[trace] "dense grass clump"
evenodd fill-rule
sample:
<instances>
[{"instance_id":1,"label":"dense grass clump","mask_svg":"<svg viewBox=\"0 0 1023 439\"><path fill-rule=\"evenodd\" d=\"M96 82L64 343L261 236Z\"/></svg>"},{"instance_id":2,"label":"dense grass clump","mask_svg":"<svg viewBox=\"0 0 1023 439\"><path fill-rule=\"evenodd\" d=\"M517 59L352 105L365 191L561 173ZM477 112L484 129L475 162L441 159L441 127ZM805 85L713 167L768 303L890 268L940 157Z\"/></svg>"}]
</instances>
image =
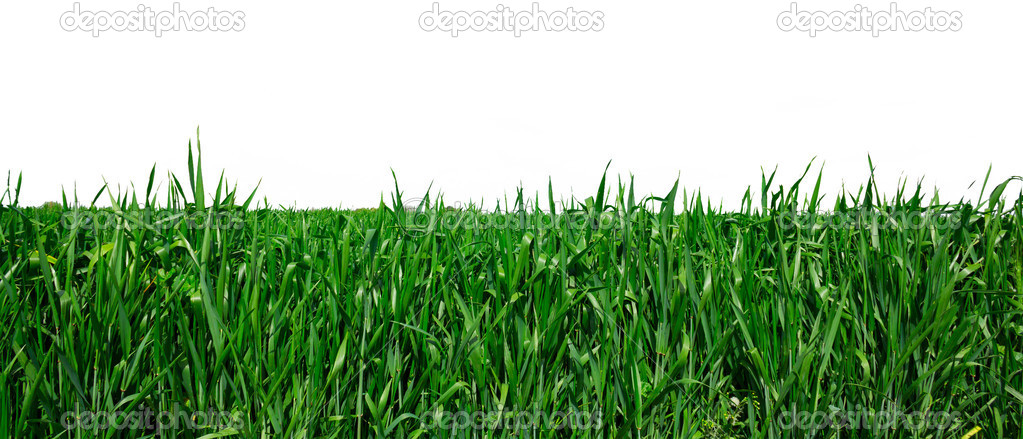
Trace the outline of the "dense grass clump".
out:
<instances>
[{"instance_id":1,"label":"dense grass clump","mask_svg":"<svg viewBox=\"0 0 1023 439\"><path fill-rule=\"evenodd\" d=\"M808 195L799 181L787 188L775 188L772 175L763 177L757 197L748 190L740 210L726 213L672 187L663 197L636 197L631 184L601 185L591 198L542 207L519 191L512 202L449 209L442 199L405 200L399 192L376 209L354 211L273 209L219 183L211 192L190 152L188 182L169 176L164 195L157 197L152 173L143 198L101 190L114 207L100 208L74 199L36 209L18 206L19 183L7 186L0 222L0 437L217 437L705 437L1022 437L1023 413L1023 196L1005 201L1006 183L985 185L983 201L945 204L901 187L893 198L883 198L870 177L864 188L823 207L818 183Z\"/></svg>"}]
</instances>

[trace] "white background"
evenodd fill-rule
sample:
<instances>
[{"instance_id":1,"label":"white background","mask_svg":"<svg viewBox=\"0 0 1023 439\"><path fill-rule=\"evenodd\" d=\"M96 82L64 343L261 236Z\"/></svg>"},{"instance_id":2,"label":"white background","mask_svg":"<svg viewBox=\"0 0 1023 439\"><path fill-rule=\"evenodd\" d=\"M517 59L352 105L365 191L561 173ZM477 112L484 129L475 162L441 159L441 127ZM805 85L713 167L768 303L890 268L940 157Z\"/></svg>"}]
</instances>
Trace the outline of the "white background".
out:
<instances>
[{"instance_id":1,"label":"white background","mask_svg":"<svg viewBox=\"0 0 1023 439\"><path fill-rule=\"evenodd\" d=\"M208 188L221 168L246 191L262 179L260 193L276 205L366 207L391 196L393 168L407 196L420 195L432 181L450 201L495 200L521 184L544 200L549 175L559 195L591 196L609 159L611 176L635 174L639 192L665 194L675 179L727 206L736 206L748 185L758 189L761 169L779 166L779 183L792 183L813 157L825 165L825 190L833 197L844 183L854 192L868 175L867 154L872 156L884 192L894 194L899 177L940 189L942 200L977 199L985 172L993 164L992 180L1023 173L1023 55L1023 1L902 1L902 10L933 8L963 12L963 29L955 33L824 33L815 37L778 30L775 17L790 6L788 0L700 1L539 1L547 12L571 7L605 12L605 29L598 33L466 33L458 37L420 30L418 17L433 1L181 1L182 10L244 10L246 26L242 32L177 32L156 39L152 34L106 32L99 37L61 30L59 19L72 1L5 2L0 21L0 168L25 173L22 199L30 205L60 199L61 188L77 185L80 197L90 200L105 179L115 185L135 181L143 192L151 165L186 176L186 143L200 125ZM532 1L440 1L444 10L490 10L500 3L515 9L528 9ZM138 1L86 0L81 9L114 11L136 9ZM856 1L803 1L800 10L849 10ZM172 1L147 1L154 10L170 10ZM863 1L871 9L886 9L889 1Z\"/></svg>"}]
</instances>

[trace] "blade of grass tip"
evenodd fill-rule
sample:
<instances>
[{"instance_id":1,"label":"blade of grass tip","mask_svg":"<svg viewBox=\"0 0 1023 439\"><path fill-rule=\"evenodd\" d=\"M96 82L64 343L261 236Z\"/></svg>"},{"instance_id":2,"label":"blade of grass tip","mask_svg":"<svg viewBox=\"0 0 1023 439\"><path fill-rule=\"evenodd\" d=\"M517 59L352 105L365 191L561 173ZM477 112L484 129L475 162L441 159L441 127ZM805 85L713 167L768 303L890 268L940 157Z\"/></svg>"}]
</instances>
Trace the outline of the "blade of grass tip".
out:
<instances>
[{"instance_id":1,"label":"blade of grass tip","mask_svg":"<svg viewBox=\"0 0 1023 439\"><path fill-rule=\"evenodd\" d=\"M261 183L261 179L260 179L256 186L243 204L241 205L241 209L243 212L248 210L248 207L256 194L259 187Z\"/></svg>"},{"instance_id":2,"label":"blade of grass tip","mask_svg":"<svg viewBox=\"0 0 1023 439\"><path fill-rule=\"evenodd\" d=\"M198 211L205 211L205 195L203 182L202 165L202 155L199 137L198 136L198 128L197 128L196 151L195 181L194 196L194 202Z\"/></svg>"},{"instance_id":3,"label":"blade of grass tip","mask_svg":"<svg viewBox=\"0 0 1023 439\"><path fill-rule=\"evenodd\" d=\"M986 174L982 185L977 203L978 209L983 204L986 187L988 183L993 167L993 164L989 164L989 167Z\"/></svg>"},{"instance_id":4,"label":"blade of grass tip","mask_svg":"<svg viewBox=\"0 0 1023 439\"><path fill-rule=\"evenodd\" d=\"M555 200L553 193L552 179L549 176L548 187L548 201L551 217L552 215L552 219L556 213Z\"/></svg>"},{"instance_id":5,"label":"blade of grass tip","mask_svg":"<svg viewBox=\"0 0 1023 439\"><path fill-rule=\"evenodd\" d=\"M599 186L597 195L595 199L597 212L603 212L604 208L605 190L607 172L610 166L611 162L609 159L602 176Z\"/></svg>"},{"instance_id":6,"label":"blade of grass tip","mask_svg":"<svg viewBox=\"0 0 1023 439\"><path fill-rule=\"evenodd\" d=\"M1007 179L995 187L992 192L989 198L988 203L988 209L990 212L994 212L997 205L1001 202L1001 198L1004 191L1007 185L1013 181L1023 181L1023 178L1016 176Z\"/></svg>"},{"instance_id":7,"label":"blade of grass tip","mask_svg":"<svg viewBox=\"0 0 1023 439\"><path fill-rule=\"evenodd\" d=\"M817 179L815 185L812 195L812 199L810 200L809 211L812 214L816 214L820 195L820 189L823 173L823 164L822 166Z\"/></svg>"},{"instance_id":8,"label":"blade of grass tip","mask_svg":"<svg viewBox=\"0 0 1023 439\"><path fill-rule=\"evenodd\" d=\"M194 162L191 139L189 139L188 144L188 161L187 168L188 170L190 190L194 193L195 189L195 177Z\"/></svg>"},{"instance_id":9,"label":"blade of grass tip","mask_svg":"<svg viewBox=\"0 0 1023 439\"><path fill-rule=\"evenodd\" d=\"M14 194L15 195L14 200L12 204L17 206L20 199L20 195L23 179L23 173L19 172Z\"/></svg>"},{"instance_id":10,"label":"blade of grass tip","mask_svg":"<svg viewBox=\"0 0 1023 439\"><path fill-rule=\"evenodd\" d=\"M216 210L220 208L221 199L222 191L224 190L223 183L225 182L224 175L223 169L219 177L216 189L214 193L212 208Z\"/></svg>"},{"instance_id":11,"label":"blade of grass tip","mask_svg":"<svg viewBox=\"0 0 1023 439\"><path fill-rule=\"evenodd\" d=\"M90 208L96 207L96 203L100 197L103 193L105 191L108 189L108 185L105 181L104 184L97 192L95 196L90 204Z\"/></svg>"},{"instance_id":12,"label":"blade of grass tip","mask_svg":"<svg viewBox=\"0 0 1023 439\"><path fill-rule=\"evenodd\" d=\"M149 204L155 178L155 171L156 167L155 162L149 176L146 192L146 202L147 208Z\"/></svg>"}]
</instances>

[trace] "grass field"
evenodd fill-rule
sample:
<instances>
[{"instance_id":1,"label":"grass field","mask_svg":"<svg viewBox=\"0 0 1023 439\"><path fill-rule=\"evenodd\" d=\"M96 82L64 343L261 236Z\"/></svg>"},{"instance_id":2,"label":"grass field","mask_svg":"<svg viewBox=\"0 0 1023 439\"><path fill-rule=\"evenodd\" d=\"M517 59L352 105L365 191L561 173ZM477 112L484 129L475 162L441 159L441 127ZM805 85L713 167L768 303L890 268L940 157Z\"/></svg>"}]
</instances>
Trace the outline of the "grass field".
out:
<instances>
[{"instance_id":1,"label":"grass field","mask_svg":"<svg viewBox=\"0 0 1023 439\"><path fill-rule=\"evenodd\" d=\"M659 437L748 438L771 437L1023 437L1023 196L1008 194L1014 183L983 181L982 199L940 203L911 186L884 198L869 173L860 191L823 197L816 172L782 188L769 174L743 197L739 211L722 211L675 187L652 198L633 193L631 182L601 180L589 198L542 205L521 191L509 203L448 209L441 200L397 195L377 208L354 211L269 209L254 196L203 178L201 160L189 153L188 177L150 178L145 191L101 190L96 196L114 207L67 195L61 202L37 208L19 206L20 178L10 181L0 216L0 427L1 437L277 437Z\"/></svg>"}]
</instances>

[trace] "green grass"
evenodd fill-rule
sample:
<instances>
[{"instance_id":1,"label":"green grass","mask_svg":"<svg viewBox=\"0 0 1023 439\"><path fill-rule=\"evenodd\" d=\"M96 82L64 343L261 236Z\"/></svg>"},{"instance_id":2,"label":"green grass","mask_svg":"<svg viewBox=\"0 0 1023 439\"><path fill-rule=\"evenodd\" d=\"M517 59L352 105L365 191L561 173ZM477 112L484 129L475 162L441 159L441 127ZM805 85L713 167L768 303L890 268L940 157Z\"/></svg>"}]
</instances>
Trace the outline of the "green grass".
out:
<instances>
[{"instance_id":1,"label":"green grass","mask_svg":"<svg viewBox=\"0 0 1023 439\"><path fill-rule=\"evenodd\" d=\"M144 192L117 194L104 187L92 201L72 199L38 209L19 206L20 179L9 184L0 214L0 424L1 437L136 437L156 434L156 430L100 428L65 430L61 420L68 411L168 410L233 412L242 430L169 428L161 436L188 438L217 433L242 437L956 437L980 427L977 437L1022 437L1023 413L1023 196L1004 197L1008 182L985 182L981 202L925 200L918 186L883 198L870 175L861 191L825 198L811 178L782 188L765 174L758 189L748 191L738 212L723 211L676 187L656 198L635 195L631 183L601 181L593 197L540 208L520 190L510 203L449 209L429 197L413 206L399 194L378 208L355 211L273 209L223 184L204 185L201 162L190 150L187 182L170 175L161 196L154 193L155 167ZM426 414L460 410L510 414L571 412L596 414L599 429L424 429ZM959 413L944 429L827 429L784 428L785 413L831 411ZM229 218L228 227L193 227L180 219L212 218ZM116 218L104 225L75 218ZM114 207L94 207L102 196Z\"/></svg>"}]
</instances>

